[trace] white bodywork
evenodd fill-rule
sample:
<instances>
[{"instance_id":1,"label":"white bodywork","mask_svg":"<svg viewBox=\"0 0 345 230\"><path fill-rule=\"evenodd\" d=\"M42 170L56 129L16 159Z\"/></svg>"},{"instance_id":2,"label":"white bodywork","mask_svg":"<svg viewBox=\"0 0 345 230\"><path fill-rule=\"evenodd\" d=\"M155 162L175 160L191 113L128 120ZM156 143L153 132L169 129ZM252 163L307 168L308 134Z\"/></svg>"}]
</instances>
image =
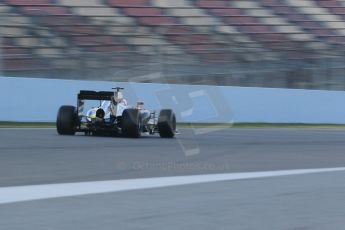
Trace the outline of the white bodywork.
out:
<instances>
[{"instance_id":1,"label":"white bodywork","mask_svg":"<svg viewBox=\"0 0 345 230\"><path fill-rule=\"evenodd\" d=\"M100 107L95 107L89 110L86 114L87 120L89 120L90 122L91 119L96 117L96 111L101 108L102 109L103 109L105 113L105 117L103 118L109 118L111 114L112 115L117 117L122 115L125 109L129 108L128 107L126 99L124 99L123 94L120 92L115 92L113 97L112 100L113 101L102 101Z\"/></svg>"},{"instance_id":2,"label":"white bodywork","mask_svg":"<svg viewBox=\"0 0 345 230\"><path fill-rule=\"evenodd\" d=\"M109 118L111 114L114 116L122 116L124 110L128 108L128 107L125 102L124 104L123 102L117 104L117 106L113 106L111 102L109 101L103 101L100 107L95 107L87 111L86 116L88 120L91 120L91 118L95 118L96 117L96 113L99 108L103 109L105 113L105 117L103 118Z\"/></svg>"},{"instance_id":3,"label":"white bodywork","mask_svg":"<svg viewBox=\"0 0 345 230\"><path fill-rule=\"evenodd\" d=\"M120 92L115 92L112 101L102 101L100 107L95 107L91 109L86 113L86 117L89 122L92 118L96 118L96 113L99 108L103 109L105 113L105 117L103 118L110 118L110 114L117 117L122 115L125 109L130 108L135 108L140 110L143 116L147 119L145 123L150 124L155 124L156 120L150 116L151 112L148 110L144 109L144 102L137 102L137 103L136 107L128 106L127 101L123 96L124 95Z\"/></svg>"}]
</instances>

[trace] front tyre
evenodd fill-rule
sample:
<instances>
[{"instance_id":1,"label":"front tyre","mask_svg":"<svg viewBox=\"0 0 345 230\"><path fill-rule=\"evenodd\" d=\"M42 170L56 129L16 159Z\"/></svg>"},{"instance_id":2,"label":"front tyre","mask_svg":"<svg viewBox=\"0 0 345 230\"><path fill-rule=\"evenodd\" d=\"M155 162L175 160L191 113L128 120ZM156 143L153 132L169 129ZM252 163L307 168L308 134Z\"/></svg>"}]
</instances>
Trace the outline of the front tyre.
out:
<instances>
[{"instance_id":1,"label":"front tyre","mask_svg":"<svg viewBox=\"0 0 345 230\"><path fill-rule=\"evenodd\" d=\"M160 136L160 137L165 138L173 138L175 134L176 128L176 117L172 110L168 109L164 109L160 111L160 112L157 125Z\"/></svg>"},{"instance_id":2,"label":"front tyre","mask_svg":"<svg viewBox=\"0 0 345 230\"><path fill-rule=\"evenodd\" d=\"M139 110L135 109L125 109L122 115L121 123L122 131L123 135L127 137L137 138L141 136L141 123L140 114Z\"/></svg>"},{"instance_id":3,"label":"front tyre","mask_svg":"<svg viewBox=\"0 0 345 230\"><path fill-rule=\"evenodd\" d=\"M58 134L63 135L74 135L76 131L77 121L78 120L77 116L76 107L72 106L61 106L58 112L56 124Z\"/></svg>"}]
</instances>

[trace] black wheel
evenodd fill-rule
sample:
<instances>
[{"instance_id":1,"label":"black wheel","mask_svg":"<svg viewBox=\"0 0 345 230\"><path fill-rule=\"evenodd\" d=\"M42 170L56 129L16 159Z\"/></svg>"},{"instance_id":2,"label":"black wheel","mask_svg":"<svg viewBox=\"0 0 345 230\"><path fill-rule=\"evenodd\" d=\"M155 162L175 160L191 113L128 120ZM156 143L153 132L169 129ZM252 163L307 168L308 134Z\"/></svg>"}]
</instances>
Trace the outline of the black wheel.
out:
<instances>
[{"instance_id":1,"label":"black wheel","mask_svg":"<svg viewBox=\"0 0 345 230\"><path fill-rule=\"evenodd\" d=\"M160 136L160 137L167 138L173 138L175 134L176 126L176 117L172 110L168 109L164 109L160 111L160 112L157 125Z\"/></svg>"},{"instance_id":2,"label":"black wheel","mask_svg":"<svg viewBox=\"0 0 345 230\"><path fill-rule=\"evenodd\" d=\"M140 137L141 134L140 125L141 127L140 116L139 110L135 109L125 109L122 115L121 121L122 133L127 137L131 137L136 138Z\"/></svg>"},{"instance_id":3,"label":"black wheel","mask_svg":"<svg viewBox=\"0 0 345 230\"><path fill-rule=\"evenodd\" d=\"M76 109L76 107L72 106L61 106L58 112L57 119L56 123L57 131L60 135L74 135L76 131L75 131L78 121Z\"/></svg>"}]
</instances>

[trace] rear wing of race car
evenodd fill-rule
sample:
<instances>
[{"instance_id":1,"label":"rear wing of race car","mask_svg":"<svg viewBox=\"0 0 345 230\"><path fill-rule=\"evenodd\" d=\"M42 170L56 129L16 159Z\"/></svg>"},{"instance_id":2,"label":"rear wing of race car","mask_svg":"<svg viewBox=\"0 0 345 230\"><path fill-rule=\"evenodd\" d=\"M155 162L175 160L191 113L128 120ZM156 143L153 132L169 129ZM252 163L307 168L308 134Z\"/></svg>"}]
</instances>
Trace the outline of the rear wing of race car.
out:
<instances>
[{"instance_id":1,"label":"rear wing of race car","mask_svg":"<svg viewBox=\"0 0 345 230\"><path fill-rule=\"evenodd\" d=\"M114 95L114 92L108 91L98 91L100 92L95 91L81 90L78 95L77 106L78 116L83 116L85 100L98 100L100 104L98 105L100 106L102 105L102 101L111 101Z\"/></svg>"},{"instance_id":2,"label":"rear wing of race car","mask_svg":"<svg viewBox=\"0 0 345 230\"><path fill-rule=\"evenodd\" d=\"M102 91L96 92L98 91L93 91L81 90L79 94L78 95L78 100L96 100L107 101L111 101L111 99L114 95L114 92L108 91Z\"/></svg>"}]
</instances>

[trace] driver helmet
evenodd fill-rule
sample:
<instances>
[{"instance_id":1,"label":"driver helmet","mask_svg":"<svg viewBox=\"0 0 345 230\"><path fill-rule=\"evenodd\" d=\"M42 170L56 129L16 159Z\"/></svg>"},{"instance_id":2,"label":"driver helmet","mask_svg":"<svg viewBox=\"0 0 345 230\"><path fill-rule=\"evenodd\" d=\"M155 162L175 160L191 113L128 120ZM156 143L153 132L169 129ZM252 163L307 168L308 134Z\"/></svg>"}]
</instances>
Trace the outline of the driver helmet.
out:
<instances>
[{"instance_id":1,"label":"driver helmet","mask_svg":"<svg viewBox=\"0 0 345 230\"><path fill-rule=\"evenodd\" d=\"M144 102L140 101L138 101L136 105L136 108L139 109L144 109Z\"/></svg>"}]
</instances>

